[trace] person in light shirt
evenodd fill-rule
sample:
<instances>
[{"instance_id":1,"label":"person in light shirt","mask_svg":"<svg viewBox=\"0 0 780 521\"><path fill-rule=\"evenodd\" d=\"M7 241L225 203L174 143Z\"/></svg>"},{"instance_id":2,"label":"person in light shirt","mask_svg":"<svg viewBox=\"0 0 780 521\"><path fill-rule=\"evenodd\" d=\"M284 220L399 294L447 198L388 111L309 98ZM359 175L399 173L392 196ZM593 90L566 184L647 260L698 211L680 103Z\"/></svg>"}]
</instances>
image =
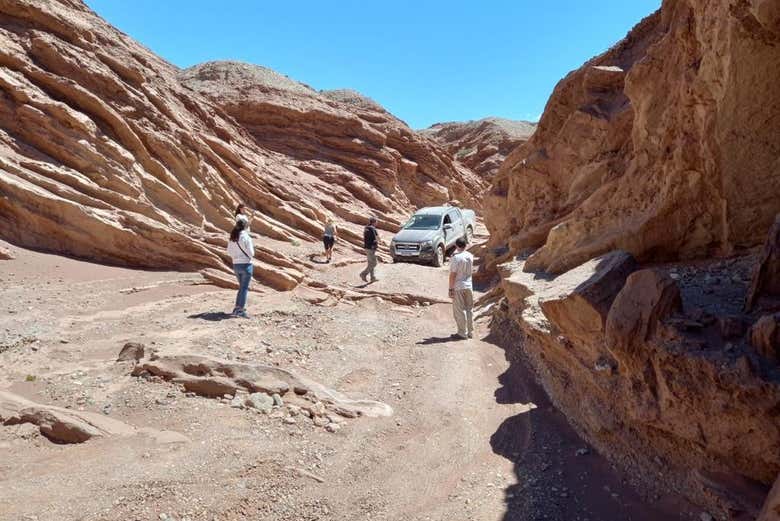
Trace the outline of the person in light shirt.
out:
<instances>
[{"instance_id":1,"label":"person in light shirt","mask_svg":"<svg viewBox=\"0 0 780 521\"><path fill-rule=\"evenodd\" d=\"M227 253L231 256L233 263L233 268L239 284L239 287L234 309L232 315L236 317L249 318L246 309L246 305L249 287L253 273L252 259L254 255L254 249L252 240L248 231L248 220L238 218L230 234L230 238L227 248Z\"/></svg>"},{"instance_id":2,"label":"person in light shirt","mask_svg":"<svg viewBox=\"0 0 780 521\"><path fill-rule=\"evenodd\" d=\"M473 293L472 280L473 256L470 252L466 251L467 243L463 237L456 240L457 251L450 260L449 295L452 299L453 313L457 327L457 332L454 336L460 339L473 338Z\"/></svg>"}]
</instances>

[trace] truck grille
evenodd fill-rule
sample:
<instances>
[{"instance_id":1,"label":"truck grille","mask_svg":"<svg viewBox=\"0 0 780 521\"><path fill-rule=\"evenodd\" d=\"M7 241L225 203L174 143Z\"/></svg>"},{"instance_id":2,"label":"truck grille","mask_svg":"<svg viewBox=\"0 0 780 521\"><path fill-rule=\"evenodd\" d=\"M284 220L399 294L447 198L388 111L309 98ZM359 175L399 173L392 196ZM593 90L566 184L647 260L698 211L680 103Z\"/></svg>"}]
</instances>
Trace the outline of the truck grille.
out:
<instances>
[{"instance_id":1,"label":"truck grille","mask_svg":"<svg viewBox=\"0 0 780 521\"><path fill-rule=\"evenodd\" d=\"M418 253L420 249L420 245L415 243L396 243L395 248L398 253L404 252L413 253Z\"/></svg>"}]
</instances>

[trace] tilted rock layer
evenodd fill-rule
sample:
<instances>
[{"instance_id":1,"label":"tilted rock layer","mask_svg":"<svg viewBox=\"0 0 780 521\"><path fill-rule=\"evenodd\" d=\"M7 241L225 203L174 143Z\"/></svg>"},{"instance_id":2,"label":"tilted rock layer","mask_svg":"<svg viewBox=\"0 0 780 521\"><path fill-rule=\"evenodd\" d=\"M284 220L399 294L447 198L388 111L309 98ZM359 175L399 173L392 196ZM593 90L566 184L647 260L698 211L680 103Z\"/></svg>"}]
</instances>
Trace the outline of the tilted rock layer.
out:
<instances>
[{"instance_id":1,"label":"tilted rock layer","mask_svg":"<svg viewBox=\"0 0 780 521\"><path fill-rule=\"evenodd\" d=\"M424 135L428 136L446 149L458 160L482 177L490 179L498 172L500 166L511 151L529 139L536 129L536 124L524 121L516 121L499 118L491 117L475 121L438 123L420 132Z\"/></svg>"},{"instance_id":2,"label":"tilted rock layer","mask_svg":"<svg viewBox=\"0 0 780 521\"><path fill-rule=\"evenodd\" d=\"M681 259L728 254L760 244L780 206L780 90L780 31L777 2L770 0L666 0L659 11L638 24L621 43L567 76L556 87L533 137L507 157L486 200L486 218L495 250L517 252L530 247L540 247L527 263L527 268L562 272L612 248L627 250L641 261Z\"/></svg>"},{"instance_id":3,"label":"tilted rock layer","mask_svg":"<svg viewBox=\"0 0 780 521\"><path fill-rule=\"evenodd\" d=\"M17 244L99 261L142 267L190 270L209 267L225 269L225 236L232 223L232 210L239 200L258 210L251 229L274 241L317 240L326 217L334 214L345 220L343 238L358 244L359 227L370 211L378 215L383 226L392 230L413 205L438 204L454 198L470 202L481 187L480 180L434 145L377 106L354 102L342 93L327 97L269 71L275 80L268 84L256 81L252 66L221 64L219 87L227 92L216 103L181 83L179 76L190 77L113 28L77 0L0 0L0 237ZM295 264L275 247L261 250L254 276L279 289L290 289L304 277ZM199 68L202 86L209 66Z\"/></svg>"}]
</instances>

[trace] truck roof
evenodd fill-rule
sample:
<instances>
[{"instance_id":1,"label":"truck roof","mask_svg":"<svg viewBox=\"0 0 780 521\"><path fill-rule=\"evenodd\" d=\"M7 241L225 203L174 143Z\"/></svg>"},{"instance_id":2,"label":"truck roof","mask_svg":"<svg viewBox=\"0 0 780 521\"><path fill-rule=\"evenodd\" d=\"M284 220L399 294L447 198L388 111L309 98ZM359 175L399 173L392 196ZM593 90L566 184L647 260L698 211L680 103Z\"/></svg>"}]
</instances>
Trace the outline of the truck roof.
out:
<instances>
[{"instance_id":1,"label":"truck roof","mask_svg":"<svg viewBox=\"0 0 780 521\"><path fill-rule=\"evenodd\" d=\"M415 215L442 215L456 207L452 206L438 206L434 207L426 207L418 209L415 213Z\"/></svg>"}]
</instances>

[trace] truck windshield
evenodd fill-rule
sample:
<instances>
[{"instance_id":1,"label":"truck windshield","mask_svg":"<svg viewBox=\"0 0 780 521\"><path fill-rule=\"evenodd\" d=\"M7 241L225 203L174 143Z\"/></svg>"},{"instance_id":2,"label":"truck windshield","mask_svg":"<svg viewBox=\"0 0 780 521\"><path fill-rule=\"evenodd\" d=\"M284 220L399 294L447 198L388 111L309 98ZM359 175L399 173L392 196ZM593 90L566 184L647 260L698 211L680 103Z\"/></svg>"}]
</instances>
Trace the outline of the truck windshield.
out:
<instances>
[{"instance_id":1,"label":"truck windshield","mask_svg":"<svg viewBox=\"0 0 780 521\"><path fill-rule=\"evenodd\" d=\"M403 229L434 230L440 228L441 217L437 215L423 214L421 215L413 215L409 221L403 226Z\"/></svg>"}]
</instances>

